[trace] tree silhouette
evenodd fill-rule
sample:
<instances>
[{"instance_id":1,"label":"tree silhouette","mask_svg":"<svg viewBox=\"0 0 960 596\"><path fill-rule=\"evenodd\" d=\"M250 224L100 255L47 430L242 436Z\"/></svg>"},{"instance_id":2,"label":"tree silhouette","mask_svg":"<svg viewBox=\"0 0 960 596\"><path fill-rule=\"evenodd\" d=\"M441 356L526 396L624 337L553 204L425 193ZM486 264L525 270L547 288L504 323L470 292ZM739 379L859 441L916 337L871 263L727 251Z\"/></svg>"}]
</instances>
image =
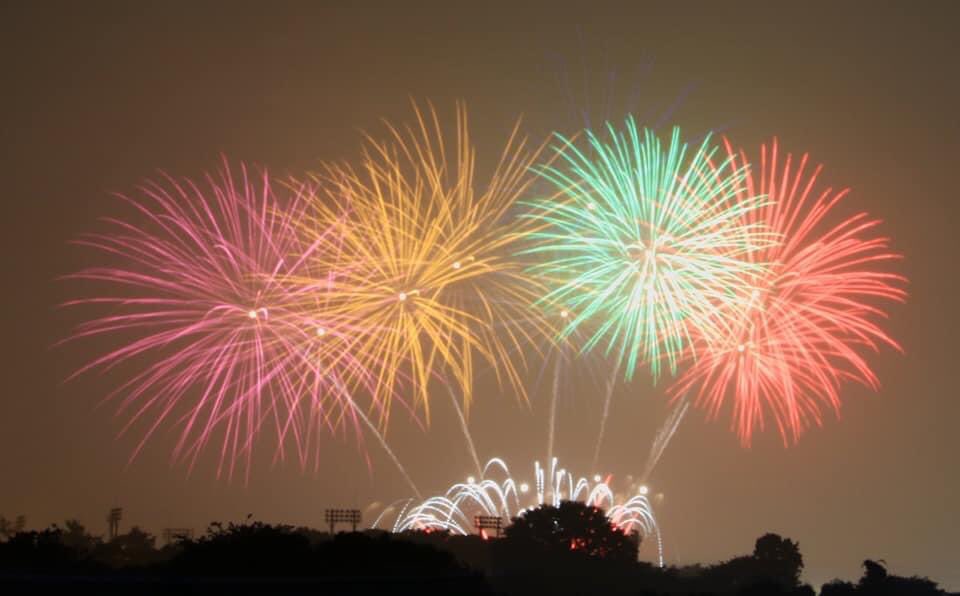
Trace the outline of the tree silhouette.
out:
<instances>
[{"instance_id":1,"label":"tree silhouette","mask_svg":"<svg viewBox=\"0 0 960 596\"><path fill-rule=\"evenodd\" d=\"M15 534L13 521L12 522L3 516L0 516L0 537L7 539L11 538Z\"/></svg>"},{"instance_id":2,"label":"tree silhouette","mask_svg":"<svg viewBox=\"0 0 960 596\"><path fill-rule=\"evenodd\" d=\"M63 530L61 532L61 541L63 545L76 551L82 556L86 556L90 554L102 544L102 539L87 532L85 527L76 519L69 519L65 521Z\"/></svg>"},{"instance_id":3,"label":"tree silhouette","mask_svg":"<svg viewBox=\"0 0 960 596\"><path fill-rule=\"evenodd\" d=\"M7 539L11 538L18 533L25 531L26 521L26 517L23 515L19 515L12 521L0 515L0 537Z\"/></svg>"},{"instance_id":4,"label":"tree silhouette","mask_svg":"<svg viewBox=\"0 0 960 596\"><path fill-rule=\"evenodd\" d=\"M0 545L0 570L6 569L24 572L56 573L75 570L78 558L73 550L63 545L61 538L61 531L54 527L41 531L19 532Z\"/></svg>"},{"instance_id":5,"label":"tree silhouette","mask_svg":"<svg viewBox=\"0 0 960 596\"><path fill-rule=\"evenodd\" d=\"M594 558L629 561L637 558L638 541L613 526L603 510L577 501L564 501L557 507L542 505L513 518L512 523L506 530L506 540L518 543L529 543L554 552L568 551Z\"/></svg>"},{"instance_id":6,"label":"tree silhouette","mask_svg":"<svg viewBox=\"0 0 960 596\"><path fill-rule=\"evenodd\" d=\"M935 582L923 577L902 577L890 574L887 569L884 561L880 560L876 561L867 559L862 563L864 573L857 584L839 580L834 580L823 585L821 591L821 596L942 596L946 594Z\"/></svg>"},{"instance_id":7,"label":"tree silhouette","mask_svg":"<svg viewBox=\"0 0 960 596\"><path fill-rule=\"evenodd\" d=\"M822 585L820 593L820 596L853 596L857 594L857 586L850 582L836 579Z\"/></svg>"},{"instance_id":8,"label":"tree silhouette","mask_svg":"<svg viewBox=\"0 0 960 596\"><path fill-rule=\"evenodd\" d=\"M787 538L783 538L777 534L767 533L756 540L753 557L761 567L763 575L771 580L786 586L795 586L799 584L799 579L804 566L803 559L797 543Z\"/></svg>"},{"instance_id":9,"label":"tree silhouette","mask_svg":"<svg viewBox=\"0 0 960 596\"><path fill-rule=\"evenodd\" d=\"M857 593L869 596L897 596L901 595L920 596L938 596L945 593L935 582L923 577L902 577L889 574L884 561L865 560L863 563L864 573L859 582Z\"/></svg>"},{"instance_id":10,"label":"tree silhouette","mask_svg":"<svg viewBox=\"0 0 960 596\"><path fill-rule=\"evenodd\" d=\"M133 526L126 534L119 535L110 541L99 545L94 554L95 558L104 563L116 568L123 567L136 567L145 566L155 562L158 557L158 552L155 547L156 537L144 531L137 526Z\"/></svg>"},{"instance_id":11,"label":"tree silhouette","mask_svg":"<svg viewBox=\"0 0 960 596\"><path fill-rule=\"evenodd\" d=\"M884 561L865 560L862 565L864 569L864 573L859 582L859 588L867 590L878 587L884 584L889 576Z\"/></svg>"},{"instance_id":12,"label":"tree silhouette","mask_svg":"<svg viewBox=\"0 0 960 596\"><path fill-rule=\"evenodd\" d=\"M796 542L771 533L758 538L753 553L708 566L696 565L663 569L636 560L638 542L612 527L601 509L575 502L564 502L557 507L542 506L514 518L503 539L489 540L476 536L453 536L446 532L344 532L334 535L312 529L252 522L226 525L213 523L199 539L186 538L157 551L154 537L137 527L109 542L89 533L77 520L67 520L62 528L21 532L0 543L0 593L170 594L220 592L235 594L365 593L486 595L494 592L506 596L547 593L557 596L580 594L628 595L815 596L812 587L798 583L803 560ZM883 560L867 560L859 583L835 581L824 584L820 596L947 596L934 582L922 577L902 577L889 573ZM76 592L78 577L85 588Z\"/></svg>"}]
</instances>

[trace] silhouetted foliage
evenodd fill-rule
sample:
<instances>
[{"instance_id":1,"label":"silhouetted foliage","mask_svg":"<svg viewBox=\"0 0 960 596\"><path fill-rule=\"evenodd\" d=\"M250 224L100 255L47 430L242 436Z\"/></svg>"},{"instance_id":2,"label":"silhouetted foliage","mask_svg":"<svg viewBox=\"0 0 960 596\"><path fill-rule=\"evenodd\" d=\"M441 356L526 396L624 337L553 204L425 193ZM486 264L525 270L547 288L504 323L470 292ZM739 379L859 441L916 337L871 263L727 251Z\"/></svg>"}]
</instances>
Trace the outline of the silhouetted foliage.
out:
<instances>
[{"instance_id":1,"label":"silhouetted foliage","mask_svg":"<svg viewBox=\"0 0 960 596\"><path fill-rule=\"evenodd\" d=\"M546 505L527 511L516 517L506 529L504 539L491 540L491 576L498 591L509 594L549 593L554 594L583 593L619 593L628 586L631 592L636 592L635 576L639 569L637 558L639 540L613 527L602 510L579 502L563 502L557 507Z\"/></svg>"},{"instance_id":2,"label":"silhouetted foliage","mask_svg":"<svg viewBox=\"0 0 960 596\"><path fill-rule=\"evenodd\" d=\"M0 515L0 538L8 539L12 537L16 534L25 531L26 519L24 515L19 515L12 521Z\"/></svg>"},{"instance_id":3,"label":"silhouetted foliage","mask_svg":"<svg viewBox=\"0 0 960 596\"><path fill-rule=\"evenodd\" d=\"M460 565L490 574L495 571L491 558L491 541L476 535L454 535L444 531L430 530L432 531L407 531L402 534L403 539L420 544L428 544L434 547L448 552L453 555Z\"/></svg>"},{"instance_id":4,"label":"silhouetted foliage","mask_svg":"<svg viewBox=\"0 0 960 596\"><path fill-rule=\"evenodd\" d=\"M182 541L180 551L170 563L173 570L191 575L238 576L289 575L302 575L309 566L310 554L310 542L305 536L293 533L291 526L273 526L257 522L252 524L230 524L225 527L218 523L210 524L207 534L194 541Z\"/></svg>"},{"instance_id":5,"label":"silhouetted foliage","mask_svg":"<svg viewBox=\"0 0 960 596\"><path fill-rule=\"evenodd\" d=\"M800 584L799 579L803 566L803 559L796 542L775 534L766 534L756 541L753 555L736 557L724 562L705 567L690 567L680 570L684 577L681 583L688 592L753 595L771 594L814 594L813 588L807 585Z\"/></svg>"},{"instance_id":6,"label":"silhouetted foliage","mask_svg":"<svg viewBox=\"0 0 960 596\"><path fill-rule=\"evenodd\" d=\"M756 540L753 557L765 579L786 587L793 587L799 585L799 579L804 566L803 559L797 543L787 538L783 538L776 534L767 533Z\"/></svg>"},{"instance_id":7,"label":"silhouetted foliage","mask_svg":"<svg viewBox=\"0 0 960 596\"><path fill-rule=\"evenodd\" d=\"M889 574L883 561L865 560L862 565L864 569L864 573L857 584L839 580L834 580L823 585L821 589L821 596L940 596L947 594L937 584L929 579L915 576L911 577L902 577Z\"/></svg>"},{"instance_id":8,"label":"silhouetted foliage","mask_svg":"<svg viewBox=\"0 0 960 596\"><path fill-rule=\"evenodd\" d=\"M506 530L506 540L522 547L557 552L569 551L595 558L625 561L636 560L639 542L613 526L602 509L576 501L564 501L557 507L543 505L525 512L514 518Z\"/></svg>"},{"instance_id":9,"label":"silhouetted foliage","mask_svg":"<svg viewBox=\"0 0 960 596\"><path fill-rule=\"evenodd\" d=\"M6 541L0 544L0 570L51 574L73 572L83 567L83 560L75 550L65 545L62 540L62 531L55 527L40 531L21 532L14 535Z\"/></svg>"},{"instance_id":10,"label":"silhouetted foliage","mask_svg":"<svg viewBox=\"0 0 960 596\"><path fill-rule=\"evenodd\" d=\"M894 594L931 595L944 594L945 592L938 587L936 583L927 578L915 576L907 577L898 576L889 574L884 563L865 559L863 563L864 574L859 583L861 593L872 595L883 596Z\"/></svg>"},{"instance_id":11,"label":"silhouetted foliage","mask_svg":"<svg viewBox=\"0 0 960 596\"><path fill-rule=\"evenodd\" d=\"M69 519L65 522L64 527L61 531L61 541L63 545L77 552L80 557L89 557L103 542L102 538L93 535L87 532L86 528L77 520L73 519Z\"/></svg>"},{"instance_id":12,"label":"silhouetted foliage","mask_svg":"<svg viewBox=\"0 0 960 596\"><path fill-rule=\"evenodd\" d=\"M467 570L449 553L426 544L419 544L383 531L364 533L340 533L334 536L313 531L307 532L288 526L257 523L249 524L211 525L206 535L195 541L184 541L170 564L170 569L194 575L231 576L328 576L399 577L463 575Z\"/></svg>"},{"instance_id":13,"label":"silhouetted foliage","mask_svg":"<svg viewBox=\"0 0 960 596\"><path fill-rule=\"evenodd\" d=\"M16 533L14 530L13 523L4 516L0 516L0 538L7 539L11 537Z\"/></svg>"},{"instance_id":14,"label":"silhouetted foliage","mask_svg":"<svg viewBox=\"0 0 960 596\"><path fill-rule=\"evenodd\" d=\"M203 537L182 540L158 550L155 538L137 527L109 542L91 534L75 519L39 532L20 532L0 544L0 593L43 592L52 591L87 594L179 594L188 593L353 594L490 594L492 588L502 596L540 594L664 595L814 596L814 589L798 582L804 564L797 542L769 533L757 539L753 553L709 566L696 565L663 569L636 560L638 542L611 527L601 510L578 503L564 503L557 507L540 507L516 518L502 539L452 535L446 532L419 531L396 534L380 531L335 534L306 528L250 522L241 524L211 524ZM859 583L832 581L822 586L822 596L944 596L944 592L926 578L892 576L882 561L867 560Z\"/></svg>"},{"instance_id":15,"label":"silhouetted foliage","mask_svg":"<svg viewBox=\"0 0 960 596\"><path fill-rule=\"evenodd\" d=\"M850 582L836 579L822 585L820 595L823 596L852 596L857 594L857 586Z\"/></svg>"},{"instance_id":16,"label":"silhouetted foliage","mask_svg":"<svg viewBox=\"0 0 960 596\"><path fill-rule=\"evenodd\" d=\"M93 555L96 560L115 568L144 567L158 562L161 558L156 548L156 538L134 525L127 533L118 535L111 541L98 544Z\"/></svg>"}]
</instances>

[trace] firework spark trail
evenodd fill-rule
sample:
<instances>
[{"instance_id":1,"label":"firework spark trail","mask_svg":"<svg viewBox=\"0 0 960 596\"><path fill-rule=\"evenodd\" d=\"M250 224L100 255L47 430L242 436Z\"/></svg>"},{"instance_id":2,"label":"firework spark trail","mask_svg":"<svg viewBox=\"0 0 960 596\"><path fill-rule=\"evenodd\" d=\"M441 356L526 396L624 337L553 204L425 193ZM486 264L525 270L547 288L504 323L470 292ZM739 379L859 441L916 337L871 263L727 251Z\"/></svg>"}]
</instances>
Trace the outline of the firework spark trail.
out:
<instances>
[{"instance_id":1,"label":"firework spark trail","mask_svg":"<svg viewBox=\"0 0 960 596\"><path fill-rule=\"evenodd\" d=\"M744 299L725 304L715 317L717 332L698 340L698 356L670 391L676 396L689 393L714 417L724 405L732 403L732 426L746 446L757 428L762 429L767 416L773 419L785 444L795 442L808 426L822 424L822 409L840 411L839 388L847 380L877 389L880 383L862 353L888 346L900 351L899 345L877 323L887 316L880 304L905 301L905 277L884 271L884 265L901 258L889 249L889 239L875 234L880 222L861 212L832 224L830 216L848 191L816 190L820 166L807 173L808 155L801 156L798 165L788 153L785 162L779 162L777 141L761 148L760 170L747 176L744 197L759 191L773 200L761 210L743 214L747 222L764 220L784 241L748 256L754 261L768 263L768 271L750 271L750 287L739 289ZM747 156L726 144L729 157L745 164Z\"/></svg>"},{"instance_id":2,"label":"firework spark trail","mask_svg":"<svg viewBox=\"0 0 960 596\"><path fill-rule=\"evenodd\" d=\"M455 393L451 387L448 387L452 404L457 414L460 424L462 432L472 459L474 463L477 475L482 474L482 467L473 441L472 434L470 433L467 421Z\"/></svg>"},{"instance_id":3,"label":"firework spark trail","mask_svg":"<svg viewBox=\"0 0 960 596\"><path fill-rule=\"evenodd\" d=\"M404 504L403 508L399 511L398 517L402 517L409 506L415 499L410 498L406 498L402 499L398 499L383 509L372 524L371 523L370 529L374 530L378 529L379 524L382 522L384 517L396 510L396 506L403 502Z\"/></svg>"},{"instance_id":4,"label":"firework spark trail","mask_svg":"<svg viewBox=\"0 0 960 596\"><path fill-rule=\"evenodd\" d=\"M370 431L378 440L381 446L412 490L418 499L423 498L416 484L377 427L351 399L349 402L355 413L365 424Z\"/></svg>"},{"instance_id":5,"label":"firework spark trail","mask_svg":"<svg viewBox=\"0 0 960 596\"><path fill-rule=\"evenodd\" d=\"M68 341L106 335L125 343L88 363L70 378L96 368L109 372L130 361L150 359L144 368L118 387L107 399L123 395L118 412L130 414L122 433L140 421L148 426L131 459L162 424L170 419L181 427L173 458L190 460L190 467L215 434L223 432L218 471L231 477L238 459L244 459L249 472L254 441L266 425L277 435L277 456L282 459L287 438L293 441L303 465L310 451L306 443L319 426L334 430L351 419L331 382L340 376L364 377L363 365L348 353L339 355L323 374L304 356L316 338L293 306L283 282L292 265L298 242L291 223L299 214L284 210L312 191L308 184L284 186L281 198L266 172L252 176L243 164L235 177L226 160L218 175L206 175L206 189L192 181L163 175L161 182L146 181L135 196L120 196L143 222L139 224L109 218L110 233L83 236L78 242L117 262L114 266L92 267L67 277L107 289L108 294L71 301L65 304L110 307L110 313L80 324Z\"/></svg>"},{"instance_id":6,"label":"firework spark trail","mask_svg":"<svg viewBox=\"0 0 960 596\"><path fill-rule=\"evenodd\" d=\"M599 469L599 462L600 452L604 437L606 424L609 414L612 399L616 383L616 379L619 374L620 363L618 362L611 376L607 379L604 398L599 431L598 433L591 469L595 470Z\"/></svg>"},{"instance_id":7,"label":"firework spark trail","mask_svg":"<svg viewBox=\"0 0 960 596\"><path fill-rule=\"evenodd\" d=\"M563 352L558 349L557 354L552 389L548 420L547 462L555 462L554 453L555 436L557 424L557 406L559 391L559 385L561 369L563 364Z\"/></svg>"},{"instance_id":8,"label":"firework spark trail","mask_svg":"<svg viewBox=\"0 0 960 596\"><path fill-rule=\"evenodd\" d=\"M651 505L645 495L635 495L625 502L613 505L608 512L608 517L617 527L626 532L637 530L644 537L655 536L657 544L657 558L659 567L663 568L665 564L664 553L661 530L653 514Z\"/></svg>"},{"instance_id":9,"label":"firework spark trail","mask_svg":"<svg viewBox=\"0 0 960 596\"><path fill-rule=\"evenodd\" d=\"M641 477L641 484L645 484L648 480L667 446L676 432L689 407L689 402L685 396L679 398L667 418L658 431L652 444L643 473Z\"/></svg>"},{"instance_id":10,"label":"firework spark trail","mask_svg":"<svg viewBox=\"0 0 960 596\"><path fill-rule=\"evenodd\" d=\"M608 124L608 141L587 130L588 152L579 149L573 141L557 135L557 164L540 168L541 175L556 186L561 197L527 202L531 210L526 216L539 225L528 237L533 243L523 254L550 256L530 267L531 273L543 277L552 288L543 299L569 307L574 313L561 334L563 338L588 325L593 327L582 349L587 352L603 342L607 353L615 351L629 381L641 360L648 362L656 382L665 360L671 374L676 374L677 365L696 328L712 324L717 311L732 301L741 301L747 273L762 273L763 265L746 259L747 255L776 241L760 222L747 222L743 217L765 205L766 199L743 192L747 167L734 168L730 159L715 168L711 161L716 151L709 137L690 153L677 128L665 146L652 131L640 132L631 117L622 132Z\"/></svg>"}]
</instances>

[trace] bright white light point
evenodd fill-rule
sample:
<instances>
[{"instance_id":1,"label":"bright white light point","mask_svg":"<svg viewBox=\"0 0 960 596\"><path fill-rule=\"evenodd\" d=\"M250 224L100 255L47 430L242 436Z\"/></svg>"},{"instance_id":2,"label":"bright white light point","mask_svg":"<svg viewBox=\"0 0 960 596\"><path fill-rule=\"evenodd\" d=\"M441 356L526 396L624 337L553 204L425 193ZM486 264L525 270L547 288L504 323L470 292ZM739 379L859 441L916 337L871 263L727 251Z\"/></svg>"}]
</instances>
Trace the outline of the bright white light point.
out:
<instances>
[{"instance_id":1,"label":"bright white light point","mask_svg":"<svg viewBox=\"0 0 960 596\"><path fill-rule=\"evenodd\" d=\"M398 295L398 300L402 302L406 300L407 299L407 295L406 292L400 292Z\"/></svg>"},{"instance_id":2,"label":"bright white light point","mask_svg":"<svg viewBox=\"0 0 960 596\"><path fill-rule=\"evenodd\" d=\"M588 210L594 210L596 207L597 206L593 203L589 203L587 206Z\"/></svg>"},{"instance_id":3,"label":"bright white light point","mask_svg":"<svg viewBox=\"0 0 960 596\"><path fill-rule=\"evenodd\" d=\"M475 477L471 476L468 476L467 479L467 483L472 484L476 483L475 482Z\"/></svg>"},{"instance_id":4,"label":"bright white light point","mask_svg":"<svg viewBox=\"0 0 960 596\"><path fill-rule=\"evenodd\" d=\"M569 315L568 311L566 310L562 310L560 313L561 318L567 318Z\"/></svg>"},{"instance_id":5,"label":"bright white light point","mask_svg":"<svg viewBox=\"0 0 960 596\"><path fill-rule=\"evenodd\" d=\"M601 482L602 478L601 475L598 474L593 477L594 482L598 483Z\"/></svg>"},{"instance_id":6,"label":"bright white light point","mask_svg":"<svg viewBox=\"0 0 960 596\"><path fill-rule=\"evenodd\" d=\"M461 268L461 264L460 261L457 261L453 263L453 267L456 271L457 270Z\"/></svg>"},{"instance_id":7,"label":"bright white light point","mask_svg":"<svg viewBox=\"0 0 960 596\"><path fill-rule=\"evenodd\" d=\"M649 488L645 485L641 485L639 488L639 493L642 495L647 495L649 491Z\"/></svg>"},{"instance_id":8,"label":"bright white light point","mask_svg":"<svg viewBox=\"0 0 960 596\"><path fill-rule=\"evenodd\" d=\"M743 344L739 344L737 348L738 352L742 352L741 353L745 351L745 345Z\"/></svg>"},{"instance_id":9,"label":"bright white light point","mask_svg":"<svg viewBox=\"0 0 960 596\"><path fill-rule=\"evenodd\" d=\"M257 311L255 310L250 310L249 312L248 310L247 316L251 319L256 319L257 317Z\"/></svg>"},{"instance_id":10,"label":"bright white light point","mask_svg":"<svg viewBox=\"0 0 960 596\"><path fill-rule=\"evenodd\" d=\"M326 329L322 327L318 327L316 330L317 337L318 336L322 336L326 334Z\"/></svg>"},{"instance_id":11,"label":"bright white light point","mask_svg":"<svg viewBox=\"0 0 960 596\"><path fill-rule=\"evenodd\" d=\"M523 493L527 493L529 490L529 485L526 483L521 483L519 487L520 492Z\"/></svg>"}]
</instances>

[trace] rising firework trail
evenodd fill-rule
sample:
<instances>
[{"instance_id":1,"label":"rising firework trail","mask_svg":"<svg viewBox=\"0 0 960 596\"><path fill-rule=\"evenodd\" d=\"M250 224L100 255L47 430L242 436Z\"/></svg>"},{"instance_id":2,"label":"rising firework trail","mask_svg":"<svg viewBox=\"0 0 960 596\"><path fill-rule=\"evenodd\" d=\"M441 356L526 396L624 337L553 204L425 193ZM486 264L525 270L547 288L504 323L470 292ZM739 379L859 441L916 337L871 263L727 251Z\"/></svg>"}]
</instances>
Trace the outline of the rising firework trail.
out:
<instances>
[{"instance_id":1,"label":"rising firework trail","mask_svg":"<svg viewBox=\"0 0 960 596\"><path fill-rule=\"evenodd\" d=\"M659 461L664 451L676 432L689 406L688 400L684 397L680 397L676 402L669 415L656 434L649 453L641 478L641 484L645 484L649 479L652 473Z\"/></svg>"},{"instance_id":2,"label":"rising firework trail","mask_svg":"<svg viewBox=\"0 0 960 596\"><path fill-rule=\"evenodd\" d=\"M353 410L360 420L362 420L368 429L374 436L406 482L418 499L422 499L423 497L416 484L390 446L383 435L378 428L360 408L351 399L350 404Z\"/></svg>"},{"instance_id":3,"label":"rising firework trail","mask_svg":"<svg viewBox=\"0 0 960 596\"><path fill-rule=\"evenodd\" d=\"M562 390L566 385L567 381L572 380L573 360L577 359L577 377L585 371L593 382L599 382L605 375L606 363L576 356L575 351L576 343L583 338L576 336L549 343L542 360L542 365L536 385L540 386L540 381L552 371L548 396L546 461L553 461L559 420L559 408ZM553 307L540 311L540 315L547 324L552 324L555 334L571 315L568 309Z\"/></svg>"},{"instance_id":4,"label":"rising firework trail","mask_svg":"<svg viewBox=\"0 0 960 596\"><path fill-rule=\"evenodd\" d=\"M885 347L901 348L879 324L887 315L884 304L905 301L905 278L887 269L901 257L889 248L890 241L876 231L881 222L862 212L843 218L835 212L847 193L818 185L820 166L809 170L807 154L796 160L789 154L780 162L777 141L761 148L759 172L751 172L740 195L746 199L757 193L769 196L772 201L761 209L743 213L745 226L763 220L783 241L747 255L751 262L767 264L766 269L750 268L745 270L749 285L736 288L741 299L724 302L716 313L713 331L697 340L697 356L672 389L674 396L689 394L714 417L728 404L732 412L732 426L743 444L748 446L753 433L771 419L787 444L796 441L808 426L821 424L824 410L840 411L840 386L848 380L876 389L880 383L863 354ZM731 160L746 164L747 156L726 145Z\"/></svg>"},{"instance_id":5,"label":"rising firework trail","mask_svg":"<svg viewBox=\"0 0 960 596\"><path fill-rule=\"evenodd\" d=\"M451 402L457 414L461 429L463 435L467 444L468 450L474 463L476 474L482 474L482 467L480 461L469 427L467 420L457 398L452 388L448 388L450 393Z\"/></svg>"},{"instance_id":6,"label":"rising firework trail","mask_svg":"<svg viewBox=\"0 0 960 596\"><path fill-rule=\"evenodd\" d=\"M559 391L560 375L564 360L562 351L558 350L556 359L552 386L552 390L549 410L548 423L547 461L551 462L555 461L554 454L554 447L557 423L557 406Z\"/></svg>"},{"instance_id":7,"label":"rising firework trail","mask_svg":"<svg viewBox=\"0 0 960 596\"><path fill-rule=\"evenodd\" d=\"M620 364L618 363L612 375L605 381L605 391L600 425L593 457L591 469L598 470L601 447L603 442L606 427L606 423L609 415L612 398L616 384L616 380L619 375Z\"/></svg>"}]
</instances>

